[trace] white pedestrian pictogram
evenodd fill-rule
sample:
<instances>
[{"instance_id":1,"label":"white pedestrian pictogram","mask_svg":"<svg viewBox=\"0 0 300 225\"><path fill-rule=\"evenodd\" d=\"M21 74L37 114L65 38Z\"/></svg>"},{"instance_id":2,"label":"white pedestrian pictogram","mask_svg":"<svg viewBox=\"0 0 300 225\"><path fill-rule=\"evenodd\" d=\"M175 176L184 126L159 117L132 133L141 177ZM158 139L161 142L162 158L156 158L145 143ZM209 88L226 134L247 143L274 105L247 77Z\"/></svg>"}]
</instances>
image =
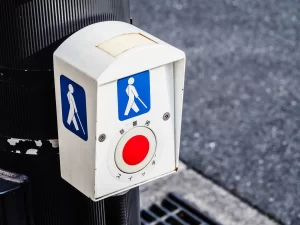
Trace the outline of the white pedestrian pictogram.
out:
<instances>
[{"instance_id":1,"label":"white pedestrian pictogram","mask_svg":"<svg viewBox=\"0 0 300 225\"><path fill-rule=\"evenodd\" d=\"M128 85L126 89L126 92L128 96L128 101L126 109L124 115L127 116L132 108L136 113L140 110L139 109L135 102L135 98L137 98L142 104L146 109L147 107L144 103L139 97L138 92L137 92L135 87L133 86L134 82L135 81L133 77L132 77L128 79Z\"/></svg>"},{"instance_id":2,"label":"white pedestrian pictogram","mask_svg":"<svg viewBox=\"0 0 300 225\"><path fill-rule=\"evenodd\" d=\"M69 90L67 94L67 96L70 107L68 115L67 123L70 125L72 121L73 123L75 128L78 132L79 129L75 114L76 114L79 122L84 134L85 134L85 132L81 123L81 121L79 117L78 112L76 105L75 100L73 96L74 90L73 86L70 83L68 86Z\"/></svg>"}]
</instances>

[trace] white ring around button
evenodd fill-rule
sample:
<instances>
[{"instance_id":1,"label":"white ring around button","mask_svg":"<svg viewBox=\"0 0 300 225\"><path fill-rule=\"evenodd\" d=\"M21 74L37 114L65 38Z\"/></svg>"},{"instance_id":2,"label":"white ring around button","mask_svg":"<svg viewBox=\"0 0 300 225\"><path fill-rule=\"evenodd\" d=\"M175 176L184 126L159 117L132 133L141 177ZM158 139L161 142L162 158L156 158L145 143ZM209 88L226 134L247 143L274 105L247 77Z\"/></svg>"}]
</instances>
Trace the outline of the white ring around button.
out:
<instances>
[{"instance_id":1,"label":"white ring around button","mask_svg":"<svg viewBox=\"0 0 300 225\"><path fill-rule=\"evenodd\" d=\"M147 166L155 154L157 142L156 144L156 138L152 130L146 127L134 127L124 134L121 138L116 147L115 154L115 161L117 166L122 172L132 174L130 173L135 173L141 170ZM148 139L149 143L149 150L147 155L145 159L140 163L136 165L129 165L124 161L123 156L123 151L125 144L133 137L138 135L142 135L146 137Z\"/></svg>"},{"instance_id":2,"label":"white ring around button","mask_svg":"<svg viewBox=\"0 0 300 225\"><path fill-rule=\"evenodd\" d=\"M159 123L155 121L151 121L149 125L145 125L147 120L147 119L143 120L139 119L141 120L137 120L137 126L133 126L133 121L122 125L115 134L110 143L110 149L112 150L107 152L107 165L110 172L113 177L118 181L135 184L143 181L149 179L150 174L159 162L160 156L162 152L164 144L164 135L160 129ZM122 172L116 165L115 160L115 150L118 143L123 135L134 127L145 127L151 129L155 135L157 144L155 153L152 160L146 167L139 171L135 173L130 174ZM120 130L124 130L124 134L121 134ZM154 160L156 162L153 164Z\"/></svg>"}]
</instances>

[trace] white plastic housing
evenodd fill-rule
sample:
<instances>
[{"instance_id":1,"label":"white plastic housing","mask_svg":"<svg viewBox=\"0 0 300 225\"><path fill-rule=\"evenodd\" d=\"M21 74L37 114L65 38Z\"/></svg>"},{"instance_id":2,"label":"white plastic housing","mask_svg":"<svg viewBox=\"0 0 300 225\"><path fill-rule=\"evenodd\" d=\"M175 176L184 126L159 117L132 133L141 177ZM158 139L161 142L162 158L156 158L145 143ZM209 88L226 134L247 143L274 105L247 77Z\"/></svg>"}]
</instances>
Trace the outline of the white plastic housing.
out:
<instances>
[{"instance_id":1,"label":"white plastic housing","mask_svg":"<svg viewBox=\"0 0 300 225\"><path fill-rule=\"evenodd\" d=\"M102 22L88 26L69 37L54 53L54 69L58 128L61 171L62 178L88 197L95 201L123 192L134 187L177 171L178 167L185 70L185 56L183 52L134 26L121 22ZM125 120L120 120L118 114L119 110L118 83L119 79L131 76L144 71L149 71L151 108L148 112ZM62 103L66 107L72 107L61 100L67 96L65 92L61 93L62 84L61 83L62 75L79 85L84 89L86 101L87 141L70 131L67 126L75 126L72 121L69 125L64 121ZM149 155L145 158L146 162L131 166L123 162L122 149L128 140L135 135L144 135L150 143ZM78 129L85 129L80 124L74 112L75 121L77 120ZM162 116L170 114L169 120ZM136 97L140 108L144 108ZM104 141L100 137L103 133L105 137ZM136 87L138 91L142 91L140 87ZM120 93L126 93L124 88ZM75 95L75 89L74 100L78 102ZM79 116L84 117L78 111ZM83 123L84 118L80 118Z\"/></svg>"}]
</instances>

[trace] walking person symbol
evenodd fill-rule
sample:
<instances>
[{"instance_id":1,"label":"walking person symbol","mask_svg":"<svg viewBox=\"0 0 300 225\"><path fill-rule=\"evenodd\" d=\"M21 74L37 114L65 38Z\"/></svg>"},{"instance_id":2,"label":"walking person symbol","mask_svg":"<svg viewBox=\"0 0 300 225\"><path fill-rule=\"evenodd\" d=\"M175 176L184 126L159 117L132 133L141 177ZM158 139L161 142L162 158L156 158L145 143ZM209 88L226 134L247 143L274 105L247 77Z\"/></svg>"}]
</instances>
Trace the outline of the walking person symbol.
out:
<instances>
[{"instance_id":1,"label":"walking person symbol","mask_svg":"<svg viewBox=\"0 0 300 225\"><path fill-rule=\"evenodd\" d=\"M135 98L139 100L146 109L147 107L144 103L139 97L138 93L134 85L133 85L135 81L133 77L132 77L128 79L128 85L125 91L127 91L126 92L128 96L128 101L125 112L124 113L125 116L128 116L129 113L132 108L136 113L139 111L139 108L135 102Z\"/></svg>"},{"instance_id":2,"label":"walking person symbol","mask_svg":"<svg viewBox=\"0 0 300 225\"><path fill-rule=\"evenodd\" d=\"M118 117L120 121L128 120L129 119L147 113L151 110L151 105L150 82L150 71L144 71L139 73L131 75L132 76L122 78L117 81L117 94L118 100L117 104L118 108ZM76 100L76 94L75 98Z\"/></svg>"},{"instance_id":3,"label":"walking person symbol","mask_svg":"<svg viewBox=\"0 0 300 225\"><path fill-rule=\"evenodd\" d=\"M77 117L83 132L85 135L85 132L81 123L80 116L79 118L78 111L76 105L76 103L74 97L73 98L74 89L71 83L70 85L69 83L68 87L69 91L68 90L67 96L69 104L69 111L67 121L67 122L70 126L72 121L77 132L79 129L76 117L75 115L77 115Z\"/></svg>"}]
</instances>

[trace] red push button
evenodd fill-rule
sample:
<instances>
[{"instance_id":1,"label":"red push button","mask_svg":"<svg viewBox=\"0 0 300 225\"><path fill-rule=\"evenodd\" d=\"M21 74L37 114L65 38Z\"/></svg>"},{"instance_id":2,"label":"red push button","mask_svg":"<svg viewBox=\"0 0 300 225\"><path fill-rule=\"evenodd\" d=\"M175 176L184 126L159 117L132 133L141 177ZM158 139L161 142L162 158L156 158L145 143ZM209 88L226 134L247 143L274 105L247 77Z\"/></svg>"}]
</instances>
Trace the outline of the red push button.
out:
<instances>
[{"instance_id":1,"label":"red push button","mask_svg":"<svg viewBox=\"0 0 300 225\"><path fill-rule=\"evenodd\" d=\"M156 138L153 132L150 128L146 127L134 127L125 133L120 139L116 147L114 159L115 160L115 164L119 170L125 173L135 173L143 169L148 165L155 154L157 142L156 144Z\"/></svg>"},{"instance_id":2,"label":"red push button","mask_svg":"<svg viewBox=\"0 0 300 225\"><path fill-rule=\"evenodd\" d=\"M133 166L138 164L142 162L146 157L149 151L149 142L147 138L145 136L141 135L136 135L128 140L124 147L122 155L124 162L129 165Z\"/></svg>"}]
</instances>

